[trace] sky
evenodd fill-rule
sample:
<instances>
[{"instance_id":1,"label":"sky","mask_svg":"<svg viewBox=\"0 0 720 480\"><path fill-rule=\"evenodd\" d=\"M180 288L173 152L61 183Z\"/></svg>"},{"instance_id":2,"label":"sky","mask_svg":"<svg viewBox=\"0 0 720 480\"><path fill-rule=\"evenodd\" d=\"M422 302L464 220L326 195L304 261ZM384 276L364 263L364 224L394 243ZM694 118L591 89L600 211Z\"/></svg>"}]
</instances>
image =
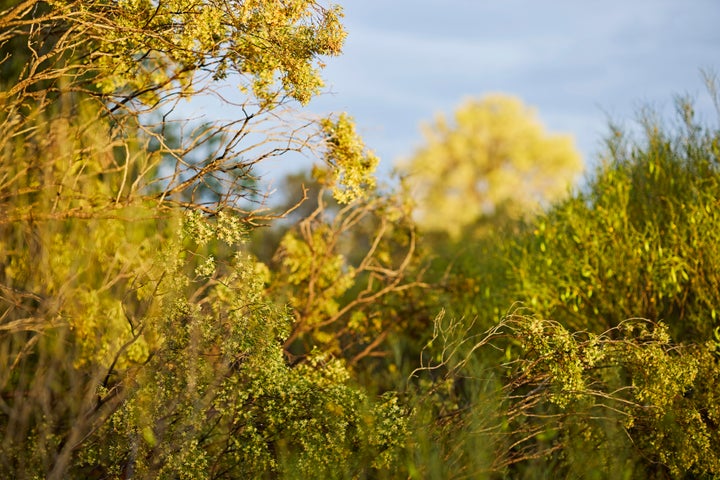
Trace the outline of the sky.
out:
<instances>
[{"instance_id":1,"label":"sky","mask_svg":"<svg viewBox=\"0 0 720 480\"><path fill-rule=\"evenodd\" d=\"M409 156L422 144L421 123L430 123L438 112L450 115L464 99L500 92L514 95L536 109L548 131L572 134L587 165L596 163L609 119L621 124L632 123L640 107L647 106L669 112L677 95L690 95L697 98L697 110L716 125L718 120L704 86L701 70L720 73L720 0L593 0L575 1L553 0L339 0L345 11L345 23L348 33L343 56L328 59L324 75L329 91L311 103L310 108L319 113L346 112L353 116L366 143L381 159L380 173L386 176L398 159Z\"/></svg>"}]
</instances>

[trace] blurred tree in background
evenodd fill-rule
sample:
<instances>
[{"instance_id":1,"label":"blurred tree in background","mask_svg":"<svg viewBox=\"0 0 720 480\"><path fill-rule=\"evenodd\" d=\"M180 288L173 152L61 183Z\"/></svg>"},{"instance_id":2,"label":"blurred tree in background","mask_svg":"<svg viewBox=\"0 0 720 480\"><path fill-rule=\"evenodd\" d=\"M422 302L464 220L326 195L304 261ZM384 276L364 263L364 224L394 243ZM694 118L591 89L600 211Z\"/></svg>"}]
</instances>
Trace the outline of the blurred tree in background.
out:
<instances>
[{"instance_id":1,"label":"blurred tree in background","mask_svg":"<svg viewBox=\"0 0 720 480\"><path fill-rule=\"evenodd\" d=\"M420 227L427 231L442 231L457 239L465 227L471 227L484 217L496 215L508 215L514 218L538 212L541 205L547 206L551 201L566 194L582 168L582 162L570 136L547 133L533 111L515 97L496 94L477 100L468 100L454 112L452 120L440 115L434 123L424 127L425 144L405 163L399 166L417 203L416 216Z\"/></svg>"}]
</instances>

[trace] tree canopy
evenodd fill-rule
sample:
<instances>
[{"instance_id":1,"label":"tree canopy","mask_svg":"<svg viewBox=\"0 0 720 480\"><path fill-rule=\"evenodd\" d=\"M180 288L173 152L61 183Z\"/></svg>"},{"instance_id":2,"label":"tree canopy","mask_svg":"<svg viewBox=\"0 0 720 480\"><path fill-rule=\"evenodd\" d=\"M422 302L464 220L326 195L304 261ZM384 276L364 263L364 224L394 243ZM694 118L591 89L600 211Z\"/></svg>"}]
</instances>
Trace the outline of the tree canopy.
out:
<instances>
[{"instance_id":1,"label":"tree canopy","mask_svg":"<svg viewBox=\"0 0 720 480\"><path fill-rule=\"evenodd\" d=\"M418 204L417 219L420 226L427 230L444 231L457 238L463 228L502 209L513 216L539 211L538 207L566 194L582 168L582 162L570 136L547 133L537 117L537 113L513 96L494 94L478 99L471 99L460 105L450 119L440 114L433 123L424 127L425 145L418 149L411 158L400 167Z\"/></svg>"}]
</instances>

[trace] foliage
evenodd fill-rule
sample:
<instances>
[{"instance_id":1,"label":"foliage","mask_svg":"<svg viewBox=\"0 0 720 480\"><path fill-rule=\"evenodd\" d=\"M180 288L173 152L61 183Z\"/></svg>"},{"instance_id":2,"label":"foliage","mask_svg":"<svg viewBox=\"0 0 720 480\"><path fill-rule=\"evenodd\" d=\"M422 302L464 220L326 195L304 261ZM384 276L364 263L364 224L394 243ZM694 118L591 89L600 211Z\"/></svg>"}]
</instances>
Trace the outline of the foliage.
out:
<instances>
[{"instance_id":1,"label":"foliage","mask_svg":"<svg viewBox=\"0 0 720 480\"><path fill-rule=\"evenodd\" d=\"M294 472L305 477L330 477L339 468L345 472L387 467L393 456L391 446L401 442L404 426L392 397L374 407L362 392L351 386L342 363L316 352L307 363L291 369L284 361L282 342L290 331L291 317L268 302L264 295L265 267L238 251L224 261L218 249L214 257L202 246L220 241L232 246L243 237L232 220L220 218L214 225L191 213L182 225L172 222L154 238L144 235L145 226L120 220L99 220L91 231L105 234L117 230L109 244L89 238L82 251L63 243L51 245L61 251L42 252L53 260L46 270L31 266L25 274L60 281L67 278L66 263L74 262L75 274L57 288L77 296L68 298L43 291L54 310L45 312L35 307L35 318L22 318L9 323L3 344L11 364L3 381L8 424L3 444L5 474L21 476L44 475L88 478L117 477L133 474L145 478L233 478ZM118 255L132 247L124 241L125 234L147 236L136 253L142 262L138 268ZM65 221L70 233L86 228L74 221ZM15 310L26 310L30 306L18 305ZM66 239L75 242L77 232Z\"/></svg>"},{"instance_id":2,"label":"foliage","mask_svg":"<svg viewBox=\"0 0 720 480\"><path fill-rule=\"evenodd\" d=\"M162 341L124 391L127 398L83 448L76 468L78 473L103 468L103 475L118 476L131 472L144 478L253 478L293 473L307 477L329 477L337 469L348 472L387 466L382 460L360 464L363 453L369 458L387 447L383 428L374 428L367 418L390 416L394 401L372 407L362 392L348 385L349 377L341 362L317 353L306 363L291 369L284 360L281 341L288 335L292 319L283 311L275 309L264 297L265 267L239 252L207 269L209 256L201 250L203 237L208 241L236 231L219 223L215 228L192 216L184 227L189 248L163 252L162 257L177 258L175 271L167 270L168 260L162 262L163 280L159 287L166 292L153 298L159 313L148 328ZM396 421L384 426L402 434L402 424ZM204 229L212 231L211 236L188 236ZM187 257L196 268L187 268ZM108 391L102 400L113 393Z\"/></svg>"},{"instance_id":3,"label":"foliage","mask_svg":"<svg viewBox=\"0 0 720 480\"><path fill-rule=\"evenodd\" d=\"M529 111L513 99L495 96L459 109L454 126L442 118L409 166L407 182L421 193L416 214L404 185L390 193L375 186L376 157L364 146L347 114L308 121L294 111L321 89L320 56L338 54L344 37L340 8L305 0L280 2L90 1L0 2L0 423L0 476L12 478L533 478L551 473L567 477L706 478L720 477L718 272L718 130L698 125L688 102L679 103L680 122L670 128L646 116L639 140L614 130L605 159L585 188L533 218L521 215L560 197L579 164L568 138L547 136ZM309 202L269 212L252 169L258 162L290 152L309 154L325 164L314 171L317 188ZM244 95L237 120L197 125L173 115L180 99L212 92L220 79L237 81ZM257 259L258 224L279 219L275 255ZM295 190L305 200L309 190L303 185ZM438 253L451 261L432 263ZM517 181L529 185L518 196Z\"/></svg>"},{"instance_id":4,"label":"foliage","mask_svg":"<svg viewBox=\"0 0 720 480\"><path fill-rule=\"evenodd\" d=\"M0 473L8 478L179 478L334 477L380 475L391 467L406 434L404 411L392 393L376 400L355 385L342 359L316 349L301 364L289 365L282 347L293 329L294 315L267 295L268 268L246 253L244 239L262 215L242 202L253 193L251 167L266 158L295 150L312 152L324 145L323 122L305 124L305 134L297 129L287 98L304 103L321 88L317 56L338 54L344 36L338 7L325 8L314 2L34 2L2 3L0 48L17 48L18 57L2 55L0 134L0 401L3 438L0 444ZM239 122L193 126L172 123L172 110L180 98L212 89L213 81L233 75L246 91ZM330 148L348 152L355 147L342 145L353 138L344 134L333 137ZM346 158L339 168L352 173L355 159ZM362 163L362 175L369 175L373 165ZM353 131L348 119L342 120L343 132Z\"/></svg>"},{"instance_id":5,"label":"foliage","mask_svg":"<svg viewBox=\"0 0 720 480\"><path fill-rule=\"evenodd\" d=\"M596 472L599 477L657 478L718 475L718 372L717 267L718 251L711 232L717 230L718 131L696 123L689 102L678 102L678 124L667 127L644 116L642 138L634 139L614 130L608 145L608 157L583 189L530 221L508 226L468 246L461 241L453 272L447 275L447 289L441 298L455 316L466 315L476 321L452 320L436 333L429 357L434 363L422 370L435 373L429 391L441 398L430 400L431 405L445 404L447 411L438 411L434 443L452 445L451 438L461 438L464 445L447 449L445 460L468 469L532 478L536 470L549 468L571 478ZM494 391L489 378L504 385L495 396L496 420L479 422L475 413L488 411L476 403ZM489 461L475 463L468 457L478 443L494 447ZM522 301L526 309L503 314L513 301Z\"/></svg>"},{"instance_id":6,"label":"foliage","mask_svg":"<svg viewBox=\"0 0 720 480\"><path fill-rule=\"evenodd\" d=\"M328 145L325 162L334 169L329 173L334 177L331 181L335 184L333 191L333 196L339 203L346 204L358 198L365 196L366 192L375 188L375 179L373 175L379 160L370 152L366 151L362 142L356 133L352 121L346 114L343 114L334 122L329 119L322 120L321 125Z\"/></svg>"},{"instance_id":7,"label":"foliage","mask_svg":"<svg viewBox=\"0 0 720 480\"><path fill-rule=\"evenodd\" d=\"M713 330L720 325L717 313L720 288L720 251L712 233L720 227L718 204L720 189L718 131L699 126L692 115L692 105L682 101L678 106L680 124L673 130L664 128L649 117L643 121L644 138L632 143L615 129L610 140L609 153L613 156L601 166L586 191L560 204L538 222L512 254L514 259L513 272L519 295L539 312L572 327L598 331L615 326L625 318L640 317L666 322L677 340L703 341L711 339Z\"/></svg>"},{"instance_id":8,"label":"foliage","mask_svg":"<svg viewBox=\"0 0 720 480\"><path fill-rule=\"evenodd\" d=\"M414 372L421 380L436 371L428 399L431 405L446 405L436 415L446 420L438 423L433 432L435 444L443 445L446 464L455 466L444 475L473 476L501 471L516 477L533 477L533 470L551 468L557 473L572 477L595 473L601 478L618 476L640 478L682 477L685 473L717 475L720 467L714 451L719 440L715 421L720 411L716 402L717 361L713 345L673 345L665 326L644 320L629 320L602 334L569 331L556 322L514 312L483 334L473 335L457 321L437 320L435 333L427 350L430 360ZM494 362L478 361L478 352L493 346L497 352ZM493 363L504 371L504 386L497 391L498 372ZM485 457L477 458L476 445L484 445ZM433 466L419 462L418 467L429 468ZM451 439L460 439L460 447Z\"/></svg>"},{"instance_id":9,"label":"foliage","mask_svg":"<svg viewBox=\"0 0 720 480\"><path fill-rule=\"evenodd\" d=\"M1 4L0 39L2 76L0 137L22 143L41 145L44 123L38 120L40 115L63 116L72 124L77 113L96 117L87 125L98 130L109 129L112 158L100 164L103 174L122 172L123 183L106 198L93 198L93 205L104 208L151 198L165 207L178 206L200 208L211 214L229 208L244 215L249 222L264 221L265 195L257 190L252 168L262 160L298 151L322 155L319 150L326 147L327 121L300 119L291 106L305 103L321 89L321 56L339 55L345 35L340 20L343 11L336 5L325 6L310 0L274 3L252 1L236 2L133 1L123 2L34 1ZM238 108L233 120L198 123L182 117L180 102L197 96L226 102L224 94L216 90L219 79L235 81L245 96L232 105ZM355 157L345 159L337 168L351 173L361 168L367 177L374 165ZM346 143L356 139L342 135L335 139L332 149L348 151ZM136 165L134 157L140 149L154 151L144 165ZM344 131L353 129L348 118L344 120ZM61 213L72 216L80 214L74 210Z\"/></svg>"},{"instance_id":10,"label":"foliage","mask_svg":"<svg viewBox=\"0 0 720 480\"><path fill-rule=\"evenodd\" d=\"M417 220L425 230L446 232L457 240L462 230L485 216L502 211L514 217L536 211L539 204L545 204L565 194L581 167L581 160L569 136L547 134L533 111L525 106L516 98L503 95L491 95L479 100L469 100L458 108L451 121L442 116L424 130L426 142L402 168L418 204Z\"/></svg>"},{"instance_id":11,"label":"foliage","mask_svg":"<svg viewBox=\"0 0 720 480\"><path fill-rule=\"evenodd\" d=\"M317 192L317 208L284 234L275 256L277 267L272 286L273 294L293 306L295 322L286 346L293 355L302 355L317 348L347 360L350 366L365 358L384 354L382 348L389 336L406 328L407 324L390 313L391 298L409 290L425 286L416 271L415 234L406 203L399 196L384 196L375 191L364 191L364 196L346 205L334 204L325 187Z\"/></svg>"},{"instance_id":12,"label":"foliage","mask_svg":"<svg viewBox=\"0 0 720 480\"><path fill-rule=\"evenodd\" d=\"M339 55L345 34L340 21L342 13L339 7L324 8L312 1L269 3L252 0L232 3L214 1L190 2L183 0L131 0L111 3L99 1L61 1L45 2L35 0L6 5L0 26L3 33L0 40L23 39L27 48L24 52L29 61L21 68L7 69L13 75L4 80L14 84L5 95L30 89L39 82L47 82L69 77L76 87L108 95L125 106L136 98L149 106L163 101L163 95L191 95L199 75L209 74L215 81L237 73L247 78L247 85L260 100L273 102L281 91L304 103L319 92L322 83L315 64L319 55Z\"/></svg>"}]
</instances>

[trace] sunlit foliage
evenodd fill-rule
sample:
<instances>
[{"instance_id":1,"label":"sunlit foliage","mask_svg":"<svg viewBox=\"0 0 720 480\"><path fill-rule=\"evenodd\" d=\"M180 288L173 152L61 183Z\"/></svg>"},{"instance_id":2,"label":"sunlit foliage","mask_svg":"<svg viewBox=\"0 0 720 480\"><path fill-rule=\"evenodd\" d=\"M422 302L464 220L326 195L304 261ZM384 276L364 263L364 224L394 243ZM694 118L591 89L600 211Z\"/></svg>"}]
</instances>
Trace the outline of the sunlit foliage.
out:
<instances>
[{"instance_id":1,"label":"sunlit foliage","mask_svg":"<svg viewBox=\"0 0 720 480\"><path fill-rule=\"evenodd\" d=\"M125 105L137 98L148 106L164 101L163 96L172 94L193 95L198 74L221 80L232 74L242 74L248 81L242 83L264 102L275 102L283 92L305 104L323 86L318 71L318 55L339 55L345 36L341 23L342 12L338 6L324 7L313 1L269 2L250 0L238 2L169 0L130 0L117 2L68 0L48 2L35 0L3 5L5 10L1 20L2 40L15 39L15 45L24 49L26 64L12 61L2 82L14 82L7 94L13 94L68 77L77 87L109 95Z\"/></svg>"},{"instance_id":2,"label":"sunlit foliage","mask_svg":"<svg viewBox=\"0 0 720 480\"><path fill-rule=\"evenodd\" d=\"M524 300L541 312L571 327L601 331L633 316L667 322L675 340L708 340L719 323L718 310L720 303L720 247L711 233L719 229L720 167L717 131L697 123L690 103L678 102L677 126L662 126L650 116L642 120L642 134L636 140L615 129L609 140L607 157L585 192L561 203L536 222L526 239L519 242L513 275L521 292L527 292Z\"/></svg>"},{"instance_id":3,"label":"sunlit foliage","mask_svg":"<svg viewBox=\"0 0 720 480\"><path fill-rule=\"evenodd\" d=\"M448 418L452 427L442 420L433 434L462 471L500 471L518 477L535 478L547 468L571 478L593 474L599 477L674 478L720 475L718 423L720 408L717 376L720 330L716 271L720 254L712 233L718 229L718 130L697 123L690 102L678 101L678 122L667 126L644 115L637 138L612 130L605 159L583 189L532 220L486 237L475 246L461 246L456 271L444 296L454 315L466 314L468 319L439 320L420 377L434 374L432 394L450 407L438 411L439 418ZM487 407L477 404L490 396L499 405L495 422L476 416ZM478 463L469 458L476 444L494 445L491 459ZM466 447L455 447L451 438L462 438Z\"/></svg>"},{"instance_id":4,"label":"sunlit foliage","mask_svg":"<svg viewBox=\"0 0 720 480\"><path fill-rule=\"evenodd\" d=\"M268 268L248 254L244 243L260 213L246 202L254 192L250 167L263 159L292 151L326 147L322 122L306 124L307 134L286 126L293 121L288 98L305 104L321 87L318 56L338 54L344 37L338 7L308 2L25 2L1 6L0 38L3 42L0 129L0 372L1 413L0 476L12 478L246 478L362 476L389 470L406 435L404 410L392 393L376 400L354 385L343 360L318 350L291 366L283 349L296 321L290 310L267 295ZM232 75L246 91L238 123L190 126L169 121L175 101ZM354 139L342 134L332 138L332 148L352 152L343 142ZM353 173L355 158L345 158L338 169ZM373 164L362 163L362 175L369 177ZM348 118L342 128L352 131Z\"/></svg>"},{"instance_id":5,"label":"sunlit foliage","mask_svg":"<svg viewBox=\"0 0 720 480\"><path fill-rule=\"evenodd\" d=\"M296 321L286 347L295 354L303 354L317 348L347 360L350 366L367 357L385 355L385 340L394 333L401 332L408 323L390 314L392 299L404 291L425 287L414 268L416 260L416 236L407 203L398 195L384 195L372 190L363 190L363 196L346 205L334 203L325 187L318 191L316 209L283 236L274 258L277 267L271 288L273 293L293 306Z\"/></svg>"},{"instance_id":6,"label":"sunlit foliage","mask_svg":"<svg viewBox=\"0 0 720 480\"><path fill-rule=\"evenodd\" d=\"M635 138L614 128L602 163L580 190L563 197L580 163L569 138L545 134L532 112L511 97L491 96L459 108L454 123L441 118L428 131L428 143L407 166L405 182L394 189L377 187L373 173L379 161L364 144L347 113L320 119L301 118L297 110L321 90L322 57L339 54L344 37L340 7L310 1L30 1L0 1L0 363L0 476L7 478L545 478L548 473L569 478L714 478L720 476L720 368L720 290L718 130L697 122L690 102L678 102L678 124L667 125L646 115ZM253 169L259 161L297 151L317 160L310 186L288 182L288 208L269 208ZM235 121L194 123L175 116L180 99L214 92L219 80L235 82L241 93Z\"/></svg>"},{"instance_id":7,"label":"sunlit foliage","mask_svg":"<svg viewBox=\"0 0 720 480\"><path fill-rule=\"evenodd\" d=\"M547 133L534 112L515 97L496 94L476 100L468 100L455 111L451 119L441 115L434 122L424 127L425 144L401 168L418 203L417 220L425 230L444 231L456 238L465 227L471 226L482 217L503 210L515 217L537 212L539 205L545 205L566 193L582 167L581 159L570 136Z\"/></svg>"},{"instance_id":8,"label":"sunlit foliage","mask_svg":"<svg viewBox=\"0 0 720 480\"><path fill-rule=\"evenodd\" d=\"M272 2L192 2L169 0L157 1L87 2L69 1L45 2L38 0L18 3L4 2L0 19L1 116L0 135L4 141L42 142L44 120L40 116L61 116L73 124L75 114L85 112L87 127L111 132L103 140L112 154L99 166L104 173L125 172L108 197L94 196L92 203L104 207L151 197L161 204L201 208L210 214L228 208L255 220L266 206L264 192L257 190L252 169L261 160L294 152L319 152L325 145L326 121L302 119L292 111L320 92L323 83L320 74L324 57L339 55L346 34L341 24L342 10L338 5L324 6L314 1ZM192 97L211 98L228 104L228 94L218 91L219 80L233 82L240 90L232 99L233 119L199 123L183 117L178 107ZM336 168L349 173L361 169L367 178L375 165L358 158L345 158ZM348 150L347 142L356 140L343 135L334 140L333 149ZM138 149L154 152L140 165L134 165ZM344 120L345 130L352 129L349 120ZM132 149L125 141L134 136ZM66 189L60 195L77 194Z\"/></svg>"}]
</instances>

